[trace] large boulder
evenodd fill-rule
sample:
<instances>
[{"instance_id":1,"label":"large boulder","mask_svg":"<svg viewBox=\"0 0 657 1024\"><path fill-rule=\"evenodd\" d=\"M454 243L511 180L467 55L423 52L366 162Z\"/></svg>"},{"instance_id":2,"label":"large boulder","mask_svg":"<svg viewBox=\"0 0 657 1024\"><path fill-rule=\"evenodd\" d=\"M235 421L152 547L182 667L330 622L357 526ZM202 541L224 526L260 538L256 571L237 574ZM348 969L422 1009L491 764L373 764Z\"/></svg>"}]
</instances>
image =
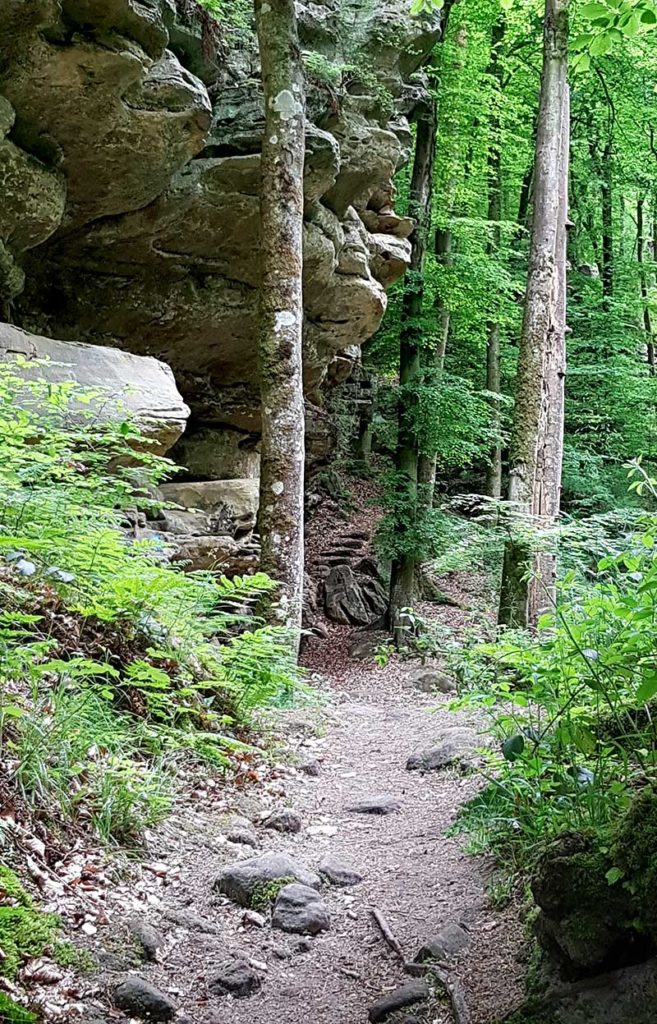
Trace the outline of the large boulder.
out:
<instances>
[{"instance_id":1,"label":"large boulder","mask_svg":"<svg viewBox=\"0 0 657 1024\"><path fill-rule=\"evenodd\" d=\"M235 537L250 533L255 525L258 508L259 482L256 478L197 482L169 483L160 486L158 492L163 501L182 507L182 511L166 513L172 521L177 517L181 522L186 522L191 528L187 530L183 527L179 532L201 533L210 532ZM184 519L184 510L192 510L192 515ZM194 525L194 512L197 513L198 524ZM211 524L213 528L204 530L205 524Z\"/></svg>"},{"instance_id":2,"label":"large boulder","mask_svg":"<svg viewBox=\"0 0 657 1024\"><path fill-rule=\"evenodd\" d=\"M536 924L536 933L540 943L552 958L572 975L592 974L626 965L641 956L644 941L633 926L635 915L631 894L622 886L609 884L608 873L614 866L608 851L600 849L595 836L570 832L560 837L551 844L539 861L532 880L532 893L540 911Z\"/></svg>"},{"instance_id":3,"label":"large boulder","mask_svg":"<svg viewBox=\"0 0 657 1024\"><path fill-rule=\"evenodd\" d=\"M372 576L356 573L347 565L337 565L330 569L323 586L325 611L329 618L337 623L365 626L374 624L385 613L387 606L387 595L380 581Z\"/></svg>"},{"instance_id":4,"label":"large boulder","mask_svg":"<svg viewBox=\"0 0 657 1024\"><path fill-rule=\"evenodd\" d=\"M155 445L148 448L162 454L168 450L183 432L189 412L178 391L171 371L167 365L152 357L138 356L114 348L58 341L29 334L13 326L0 323L0 359L46 360L39 364L36 376L51 382L73 381L98 394L91 405L79 405L80 416L88 416L91 408L99 421L120 421L133 418ZM20 371L28 378L33 375L28 368Z\"/></svg>"}]
</instances>

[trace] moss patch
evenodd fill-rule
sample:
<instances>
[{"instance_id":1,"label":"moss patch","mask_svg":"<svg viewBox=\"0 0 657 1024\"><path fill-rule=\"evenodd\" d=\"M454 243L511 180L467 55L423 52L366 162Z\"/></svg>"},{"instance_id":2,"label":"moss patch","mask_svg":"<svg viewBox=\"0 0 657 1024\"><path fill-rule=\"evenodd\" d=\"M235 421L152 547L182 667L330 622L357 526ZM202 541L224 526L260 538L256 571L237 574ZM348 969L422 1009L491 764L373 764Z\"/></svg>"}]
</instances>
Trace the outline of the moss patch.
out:
<instances>
[{"instance_id":1,"label":"moss patch","mask_svg":"<svg viewBox=\"0 0 657 1024\"><path fill-rule=\"evenodd\" d=\"M24 959L40 955L55 941L59 928L59 920L55 915L43 913L34 907L32 899L23 888L14 872L5 866L0 864L0 948L6 956L0 963L0 973L11 980L15 977Z\"/></svg>"},{"instance_id":2,"label":"moss patch","mask_svg":"<svg viewBox=\"0 0 657 1024\"><path fill-rule=\"evenodd\" d=\"M277 898L282 888L296 881L294 877L289 876L258 884L255 888L251 896L251 908L258 910L266 910Z\"/></svg>"},{"instance_id":3,"label":"moss patch","mask_svg":"<svg viewBox=\"0 0 657 1024\"><path fill-rule=\"evenodd\" d=\"M624 883L634 898L638 921L653 941L657 941L657 856L657 793L651 788L643 791L632 803L619 825L612 852L615 865L623 872Z\"/></svg>"}]
</instances>

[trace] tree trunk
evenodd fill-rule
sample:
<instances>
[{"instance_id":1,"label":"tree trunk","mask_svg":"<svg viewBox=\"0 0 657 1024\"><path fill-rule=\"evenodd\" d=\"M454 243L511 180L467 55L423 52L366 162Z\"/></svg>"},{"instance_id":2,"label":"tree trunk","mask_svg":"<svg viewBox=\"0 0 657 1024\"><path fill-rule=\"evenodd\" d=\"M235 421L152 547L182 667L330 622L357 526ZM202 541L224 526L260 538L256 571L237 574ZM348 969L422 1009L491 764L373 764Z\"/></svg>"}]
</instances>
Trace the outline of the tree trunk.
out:
<instances>
[{"instance_id":1,"label":"tree trunk","mask_svg":"<svg viewBox=\"0 0 657 1024\"><path fill-rule=\"evenodd\" d=\"M261 282L259 298L259 364L262 410L262 436L259 523L262 547L262 569L279 583L277 604L272 607L272 620L293 630L293 643L298 651L303 595L304 543L303 531L304 457L304 408L302 382L302 264L303 176L305 139L304 82L298 39L294 0L256 0L255 6L265 104L265 122L261 162Z\"/></svg>"},{"instance_id":2,"label":"tree trunk","mask_svg":"<svg viewBox=\"0 0 657 1024\"><path fill-rule=\"evenodd\" d=\"M642 316L647 348L647 359L651 374L655 375L655 347L648 301L647 281L644 263L645 241L644 216L644 200L641 196L637 201L637 261L639 265L640 290L642 305Z\"/></svg>"},{"instance_id":3,"label":"tree trunk","mask_svg":"<svg viewBox=\"0 0 657 1024\"><path fill-rule=\"evenodd\" d=\"M607 309L614 290L613 216L613 208L612 145L611 141L607 141L603 150L601 168L602 181L601 188L602 246L602 283L604 303Z\"/></svg>"},{"instance_id":4,"label":"tree trunk","mask_svg":"<svg viewBox=\"0 0 657 1024\"><path fill-rule=\"evenodd\" d=\"M439 288L434 303L435 318L437 326L437 342L429 365L433 366L437 386L443 374L450 327L450 311ZM418 481L422 488L422 501L425 508L433 507L435 488L437 461L436 454L423 454L419 455L418 472ZM449 267L452 262L452 234L449 228L436 230L435 241L435 252L437 263L444 267Z\"/></svg>"},{"instance_id":5,"label":"tree trunk","mask_svg":"<svg viewBox=\"0 0 657 1024\"><path fill-rule=\"evenodd\" d=\"M503 15L493 25L491 44L491 58L488 71L497 84L497 91L494 97L490 121L491 140L489 145L488 160L489 189L488 218L491 235L487 254L492 259L498 255L501 241L500 222L502 218L502 173L499 131L500 125L498 110L501 101L502 81L499 58L499 51L504 38L505 24ZM494 498L501 498L502 487L501 405L498 398L490 398L490 426L498 438L490 455L490 460L486 474L485 493ZM494 315L487 325L486 389L492 395L499 395L501 383L500 370L500 327L497 319Z\"/></svg>"},{"instance_id":6,"label":"tree trunk","mask_svg":"<svg viewBox=\"0 0 657 1024\"><path fill-rule=\"evenodd\" d=\"M400 335L400 394L398 410L398 436L396 462L399 494L404 510L404 519L398 526L399 553L392 563L389 618L395 642L398 646L404 638L403 609L412 606L416 562L414 535L418 512L418 445L415 418L417 400L413 392L421 373L420 349L422 312L424 293L423 275L427 237L430 225L436 128L436 107L432 102L418 117L415 151L410 188L409 212L416 222L411 238L412 249L410 269L407 276L402 309L402 329Z\"/></svg>"},{"instance_id":7,"label":"tree trunk","mask_svg":"<svg viewBox=\"0 0 657 1024\"><path fill-rule=\"evenodd\" d=\"M563 395L565 364L565 299L567 192L569 147L569 112L567 74L568 0L545 0L544 51L534 170L534 206L530 245L528 277L519 355L515 415L510 447L509 499L521 517L543 526L551 524L559 511L561 466L563 443ZM553 585L552 573L544 580L528 578L537 567L530 557L526 544L510 539L506 546L500 601L499 622L516 627L533 623Z\"/></svg>"}]
</instances>

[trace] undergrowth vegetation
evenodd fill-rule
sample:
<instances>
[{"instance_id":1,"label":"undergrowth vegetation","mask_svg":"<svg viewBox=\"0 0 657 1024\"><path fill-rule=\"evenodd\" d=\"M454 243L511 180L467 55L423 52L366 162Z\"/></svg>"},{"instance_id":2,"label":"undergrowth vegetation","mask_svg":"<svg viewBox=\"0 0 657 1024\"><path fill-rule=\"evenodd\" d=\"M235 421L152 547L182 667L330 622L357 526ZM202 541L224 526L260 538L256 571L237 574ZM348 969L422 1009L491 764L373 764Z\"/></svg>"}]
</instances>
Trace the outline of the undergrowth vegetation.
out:
<instances>
[{"instance_id":1,"label":"undergrowth vegetation","mask_svg":"<svg viewBox=\"0 0 657 1024\"><path fill-rule=\"evenodd\" d=\"M211 572L185 572L171 565L163 541L138 537L139 510L153 509L152 487L172 470L168 461L153 454L147 440L131 422L106 422L100 414L106 396L67 383L51 384L40 378L38 364L0 365L0 598L0 757L4 779L51 820L90 827L106 840L136 841L145 825L156 821L167 809L181 762L204 762L223 770L234 752L245 749L242 734L255 707L287 698L297 681L284 631L259 624L251 611L253 600L274 588L265 575L228 579Z\"/></svg>"},{"instance_id":2,"label":"undergrowth vegetation","mask_svg":"<svg viewBox=\"0 0 657 1024\"><path fill-rule=\"evenodd\" d=\"M481 709L488 717L498 744L488 756L487 786L462 812L458 827L469 831L474 849L492 848L511 871L529 871L549 842L562 833L574 830L594 835L605 852L612 844L616 826L638 795L655 782L657 761L657 728L654 718L657 678L655 635L657 620L657 518L652 512L636 513L633 524L607 535L604 555L589 547L589 565L585 567L581 542L572 560L579 567L567 569L560 581L558 607L540 620L537 632L508 631L451 655L464 691L455 706ZM655 498L655 482L636 463L631 469L633 491ZM613 885L623 878L623 866L612 864L607 881ZM580 525L579 542L587 531ZM604 547L602 535L597 533L598 544Z\"/></svg>"}]
</instances>

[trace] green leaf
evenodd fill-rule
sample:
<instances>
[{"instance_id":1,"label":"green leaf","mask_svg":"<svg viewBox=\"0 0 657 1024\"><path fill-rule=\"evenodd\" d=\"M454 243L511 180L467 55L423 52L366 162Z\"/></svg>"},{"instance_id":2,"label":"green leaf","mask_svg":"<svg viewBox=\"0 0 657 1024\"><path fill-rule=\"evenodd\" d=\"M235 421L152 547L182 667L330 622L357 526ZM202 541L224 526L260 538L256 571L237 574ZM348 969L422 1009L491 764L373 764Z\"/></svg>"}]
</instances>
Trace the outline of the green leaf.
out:
<instances>
[{"instance_id":1,"label":"green leaf","mask_svg":"<svg viewBox=\"0 0 657 1024\"><path fill-rule=\"evenodd\" d=\"M612 867L606 874L606 879L609 885L613 885L620 880L623 876L623 871L617 867Z\"/></svg>"},{"instance_id":2,"label":"green leaf","mask_svg":"<svg viewBox=\"0 0 657 1024\"><path fill-rule=\"evenodd\" d=\"M584 33L575 37L572 44L574 50L578 51L588 48L594 37L591 33Z\"/></svg>"},{"instance_id":3,"label":"green leaf","mask_svg":"<svg viewBox=\"0 0 657 1024\"><path fill-rule=\"evenodd\" d=\"M610 14L609 9L606 4L595 2L584 5L581 10L581 14L588 19L592 19Z\"/></svg>"},{"instance_id":4,"label":"green leaf","mask_svg":"<svg viewBox=\"0 0 657 1024\"><path fill-rule=\"evenodd\" d=\"M646 25L653 25L657 24L657 14L654 10L648 9L644 9L641 14L641 22Z\"/></svg>"},{"instance_id":5,"label":"green leaf","mask_svg":"<svg viewBox=\"0 0 657 1024\"><path fill-rule=\"evenodd\" d=\"M646 676L637 691L636 697L640 702L645 703L651 700L657 693L657 672L653 672Z\"/></svg>"},{"instance_id":6,"label":"green leaf","mask_svg":"<svg viewBox=\"0 0 657 1024\"><path fill-rule=\"evenodd\" d=\"M610 50L612 45L612 41L608 34L602 33L593 39L590 48L590 52L592 56L601 56L607 54Z\"/></svg>"},{"instance_id":7,"label":"green leaf","mask_svg":"<svg viewBox=\"0 0 657 1024\"><path fill-rule=\"evenodd\" d=\"M506 739L502 746L502 752L504 757L507 761L514 762L524 752L525 746L525 740L523 734L517 734Z\"/></svg>"}]
</instances>

